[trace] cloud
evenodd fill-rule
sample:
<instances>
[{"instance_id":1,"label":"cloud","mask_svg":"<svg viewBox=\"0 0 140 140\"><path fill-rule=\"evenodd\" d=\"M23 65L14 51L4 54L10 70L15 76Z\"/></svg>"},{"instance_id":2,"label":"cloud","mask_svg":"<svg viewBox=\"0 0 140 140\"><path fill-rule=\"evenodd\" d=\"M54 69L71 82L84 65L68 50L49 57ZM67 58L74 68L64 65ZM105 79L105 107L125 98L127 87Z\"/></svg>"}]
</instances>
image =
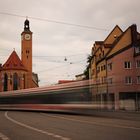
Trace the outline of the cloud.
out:
<instances>
[{"instance_id":1,"label":"cloud","mask_svg":"<svg viewBox=\"0 0 140 140\"><path fill-rule=\"evenodd\" d=\"M37 1L33 0L27 1L29 0L20 1L22 0L0 0L0 12L4 12L11 13L23 16L27 16L64 22L69 23L95 27L96 28L107 29L107 31L103 30L97 30L72 26L39 20L29 18L30 22L30 28L33 33L33 69L35 72L39 72L39 77L41 81L41 85L48 83L50 84L55 83L60 79L73 79L75 74L81 74L85 68L86 64L86 60L87 54L90 54L93 43L97 40L104 40L109 33L114 27L117 24L124 30L129 26L135 22L138 26L138 31L140 27L140 21L138 17L140 1L138 0L125 0L121 1L111 0L103 1L105 0L78 0L74 1L70 0L41 0ZM0 14L0 63L4 63L4 62L15 47L20 57L21 41L20 35L23 30L23 26L25 18L18 17L5 15ZM34 57L34 56L45 56L48 58ZM68 61L66 63L63 59L67 57ZM70 64L71 61L74 64Z\"/></svg>"}]
</instances>

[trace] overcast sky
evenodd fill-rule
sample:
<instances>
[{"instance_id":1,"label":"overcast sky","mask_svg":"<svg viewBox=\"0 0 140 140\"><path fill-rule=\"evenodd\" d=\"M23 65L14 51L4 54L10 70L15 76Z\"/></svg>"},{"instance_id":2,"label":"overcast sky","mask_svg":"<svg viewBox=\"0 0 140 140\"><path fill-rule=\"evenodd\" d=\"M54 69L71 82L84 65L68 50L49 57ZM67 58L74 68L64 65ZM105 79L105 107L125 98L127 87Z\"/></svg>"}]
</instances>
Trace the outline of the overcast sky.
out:
<instances>
[{"instance_id":1,"label":"overcast sky","mask_svg":"<svg viewBox=\"0 0 140 140\"><path fill-rule=\"evenodd\" d=\"M40 85L48 85L52 84L57 83L58 80L67 79L75 79L75 75L83 72L86 67L86 61L87 55L91 53L91 49L94 41L100 41L104 40L117 23L120 27L124 30L133 23L137 24L139 32L140 26L140 0L75 0L0 0L0 63L4 64L7 59L12 52L14 47L20 58L21 44L21 33L24 28L24 22L27 15L30 22L30 28L33 33L33 71L37 73L39 77L40 81ZM86 28L75 26L71 26L66 24L62 24L51 22L46 21L49 20L57 21L72 24L88 26L94 28ZM1 13L7 13L16 15L20 16L15 16L5 15ZM45 19L47 20L36 20L32 18L36 18ZM67 61L64 61L66 57Z\"/></svg>"}]
</instances>

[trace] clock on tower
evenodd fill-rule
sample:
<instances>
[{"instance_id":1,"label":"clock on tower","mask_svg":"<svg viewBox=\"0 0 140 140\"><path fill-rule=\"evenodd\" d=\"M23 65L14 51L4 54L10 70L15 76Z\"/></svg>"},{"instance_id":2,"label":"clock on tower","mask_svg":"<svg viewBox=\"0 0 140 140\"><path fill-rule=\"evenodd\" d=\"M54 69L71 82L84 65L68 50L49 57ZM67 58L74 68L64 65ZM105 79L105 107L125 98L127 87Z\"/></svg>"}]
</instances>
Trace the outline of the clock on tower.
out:
<instances>
[{"instance_id":1,"label":"clock on tower","mask_svg":"<svg viewBox=\"0 0 140 140\"><path fill-rule=\"evenodd\" d=\"M31 36L30 34L25 34L25 40L30 40Z\"/></svg>"}]
</instances>

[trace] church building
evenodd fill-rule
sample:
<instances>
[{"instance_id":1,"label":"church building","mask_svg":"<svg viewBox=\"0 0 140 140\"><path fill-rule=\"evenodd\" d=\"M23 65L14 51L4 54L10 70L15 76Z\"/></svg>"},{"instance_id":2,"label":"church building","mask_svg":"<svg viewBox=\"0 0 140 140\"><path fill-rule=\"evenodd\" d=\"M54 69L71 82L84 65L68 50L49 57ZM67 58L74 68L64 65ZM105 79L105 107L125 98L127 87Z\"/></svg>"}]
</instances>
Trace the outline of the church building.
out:
<instances>
[{"instance_id":1,"label":"church building","mask_svg":"<svg viewBox=\"0 0 140 140\"><path fill-rule=\"evenodd\" d=\"M19 89L22 89L38 87L38 75L32 72L32 33L30 30L29 21L27 18L24 23L24 30L21 34L21 60L14 49L13 51L7 60L3 65L1 63L0 66L0 91L21 90Z\"/></svg>"}]
</instances>

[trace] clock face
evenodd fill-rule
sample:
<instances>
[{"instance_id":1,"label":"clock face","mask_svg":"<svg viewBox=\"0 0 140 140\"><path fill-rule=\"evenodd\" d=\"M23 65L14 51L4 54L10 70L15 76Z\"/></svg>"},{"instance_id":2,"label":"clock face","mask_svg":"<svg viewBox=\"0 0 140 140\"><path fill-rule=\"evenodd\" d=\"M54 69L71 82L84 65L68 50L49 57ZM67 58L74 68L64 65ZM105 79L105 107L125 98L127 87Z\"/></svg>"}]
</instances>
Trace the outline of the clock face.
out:
<instances>
[{"instance_id":1,"label":"clock face","mask_svg":"<svg viewBox=\"0 0 140 140\"><path fill-rule=\"evenodd\" d=\"M26 40L30 40L31 37L30 34L25 34L25 38Z\"/></svg>"}]
</instances>

